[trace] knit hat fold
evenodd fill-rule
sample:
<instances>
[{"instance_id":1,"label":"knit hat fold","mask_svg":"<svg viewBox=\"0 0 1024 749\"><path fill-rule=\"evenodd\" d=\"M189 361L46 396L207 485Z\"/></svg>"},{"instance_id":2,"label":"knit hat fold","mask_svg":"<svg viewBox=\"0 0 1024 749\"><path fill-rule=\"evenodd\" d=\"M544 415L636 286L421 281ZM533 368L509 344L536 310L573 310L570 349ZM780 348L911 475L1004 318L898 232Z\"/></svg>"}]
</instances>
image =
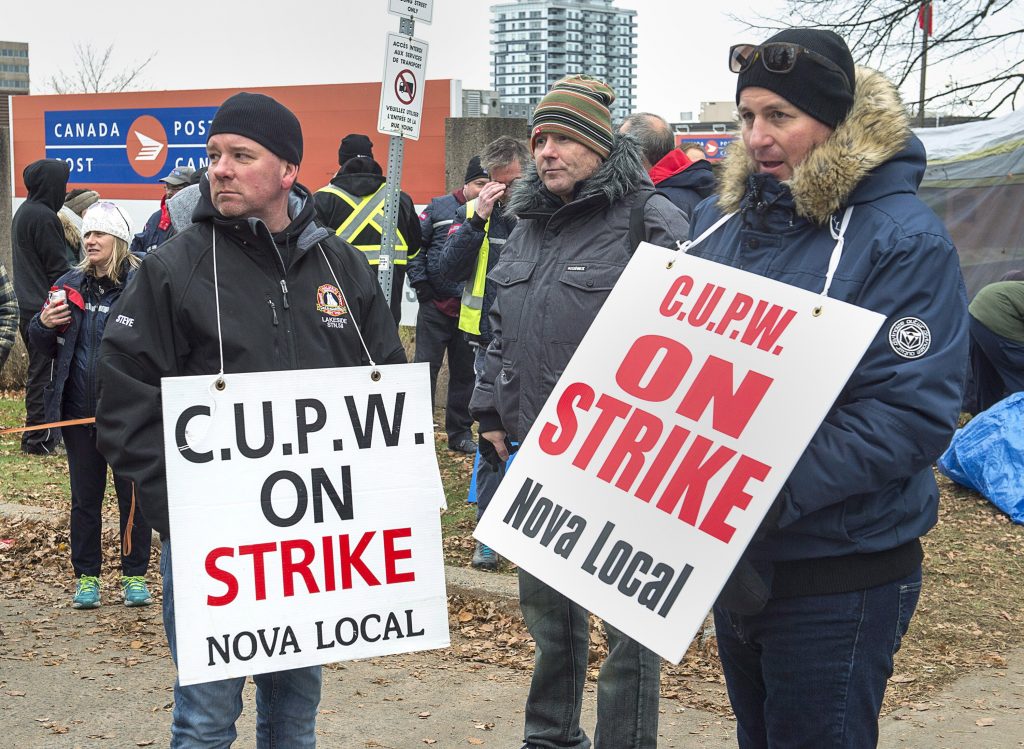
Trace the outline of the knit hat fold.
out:
<instances>
[{"instance_id":1,"label":"knit hat fold","mask_svg":"<svg viewBox=\"0 0 1024 749\"><path fill-rule=\"evenodd\" d=\"M289 163L299 165L302 159L303 145L301 126L295 114L271 97L259 93L241 92L228 98L218 109L213 118L208 138L220 134L235 134L252 139Z\"/></svg>"},{"instance_id":2,"label":"knit hat fold","mask_svg":"<svg viewBox=\"0 0 1024 749\"><path fill-rule=\"evenodd\" d=\"M855 67L851 53L844 40L833 32L821 29L793 28L781 31L770 38L760 46L775 43L790 43L820 55L836 65L843 73L831 69L807 54L799 54L791 71L787 73L778 73L767 70L760 56L738 75L736 94L737 105L743 88L760 87L776 93L804 112L832 128L844 120L853 104L854 95Z\"/></svg>"},{"instance_id":3,"label":"knit hat fold","mask_svg":"<svg viewBox=\"0 0 1024 749\"><path fill-rule=\"evenodd\" d=\"M372 142L369 137L363 134L358 134L355 133L346 135L340 142L338 154L338 165L343 167L345 163L353 158L362 157L373 159Z\"/></svg>"},{"instance_id":4,"label":"knit hat fold","mask_svg":"<svg viewBox=\"0 0 1024 749\"><path fill-rule=\"evenodd\" d=\"M89 232L96 231L117 237L130 244L133 234L130 220L127 215L112 202L108 201L101 201L94 204L85 212L81 229L82 236L85 237Z\"/></svg>"},{"instance_id":5,"label":"knit hat fold","mask_svg":"<svg viewBox=\"0 0 1024 749\"><path fill-rule=\"evenodd\" d=\"M609 107L615 100L614 90L601 80L584 75L574 75L559 79L541 100L534 111L530 145L532 151L539 135L547 132L560 133L586 146L597 153L603 158L607 158L611 151L613 134Z\"/></svg>"},{"instance_id":6,"label":"knit hat fold","mask_svg":"<svg viewBox=\"0 0 1024 749\"><path fill-rule=\"evenodd\" d=\"M466 173L465 172L464 184L467 184L474 180L482 177L487 178L489 177L488 171L482 167L480 156L473 156L468 163Z\"/></svg>"}]
</instances>

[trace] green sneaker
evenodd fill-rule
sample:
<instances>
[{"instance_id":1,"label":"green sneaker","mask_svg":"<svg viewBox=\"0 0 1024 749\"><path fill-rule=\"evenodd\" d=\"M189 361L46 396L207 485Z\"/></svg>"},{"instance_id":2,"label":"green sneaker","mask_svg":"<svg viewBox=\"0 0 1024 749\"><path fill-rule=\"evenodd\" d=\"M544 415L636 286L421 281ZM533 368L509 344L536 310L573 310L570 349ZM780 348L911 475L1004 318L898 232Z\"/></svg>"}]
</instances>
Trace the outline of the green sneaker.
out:
<instances>
[{"instance_id":1,"label":"green sneaker","mask_svg":"<svg viewBox=\"0 0 1024 749\"><path fill-rule=\"evenodd\" d=\"M73 600L73 607L76 609L90 609L100 607L99 578L96 576L83 575L78 578L76 590Z\"/></svg>"},{"instance_id":2,"label":"green sneaker","mask_svg":"<svg viewBox=\"0 0 1024 749\"><path fill-rule=\"evenodd\" d=\"M143 606L150 605L153 601L146 584L145 578L141 576L122 576L121 581L123 595L124 605L130 607Z\"/></svg>"}]
</instances>

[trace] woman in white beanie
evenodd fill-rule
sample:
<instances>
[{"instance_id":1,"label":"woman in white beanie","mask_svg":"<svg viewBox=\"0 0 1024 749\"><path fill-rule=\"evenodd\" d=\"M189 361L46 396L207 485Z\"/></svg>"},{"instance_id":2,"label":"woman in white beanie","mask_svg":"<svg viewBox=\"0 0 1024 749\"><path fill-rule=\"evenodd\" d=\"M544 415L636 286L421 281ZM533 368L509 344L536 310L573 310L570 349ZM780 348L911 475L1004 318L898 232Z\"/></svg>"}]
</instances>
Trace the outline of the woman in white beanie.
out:
<instances>
[{"instance_id":1,"label":"woman in white beanie","mask_svg":"<svg viewBox=\"0 0 1024 749\"><path fill-rule=\"evenodd\" d=\"M127 249L133 235L128 217L112 202L104 201L93 204L84 215L82 229L85 253L81 262L56 281L43 308L30 322L29 333L32 342L54 359L52 379L44 394L46 422L95 417L96 405L96 366L103 330L115 307L115 303L141 261ZM73 608L95 608L100 605L99 584L102 556L101 540L102 506L108 465L96 447L96 429L92 423L61 427L67 452L71 487L71 559L77 581ZM152 602L145 580L150 554L151 529L135 510L132 483L114 475L114 483L119 505L122 546L121 563L121 598L126 606L142 606Z\"/></svg>"}]
</instances>

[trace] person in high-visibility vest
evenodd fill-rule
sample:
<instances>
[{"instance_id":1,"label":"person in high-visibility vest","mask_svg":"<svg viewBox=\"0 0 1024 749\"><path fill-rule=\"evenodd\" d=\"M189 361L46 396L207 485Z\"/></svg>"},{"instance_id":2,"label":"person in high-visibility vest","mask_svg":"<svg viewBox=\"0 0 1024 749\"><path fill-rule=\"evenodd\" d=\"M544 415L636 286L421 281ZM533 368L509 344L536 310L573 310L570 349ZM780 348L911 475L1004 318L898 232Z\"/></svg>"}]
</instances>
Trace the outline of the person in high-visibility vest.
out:
<instances>
[{"instance_id":1,"label":"person in high-visibility vest","mask_svg":"<svg viewBox=\"0 0 1024 749\"><path fill-rule=\"evenodd\" d=\"M469 411L469 402L475 382L473 363L474 353L459 326L460 303L463 287L462 282L450 282L442 278L439 267L441 253L460 207L477 196L481 188L491 180L482 167L478 156L473 156L468 165L463 186L453 192L433 198L419 216L423 240L422 250L408 264L408 281L416 293L419 304L416 321L415 362L427 362L430 366L432 406L437 388L437 379L446 355L449 374L445 412L445 426L449 450L474 455L478 449L472 434L473 421Z\"/></svg>"},{"instance_id":2,"label":"person in high-visibility vest","mask_svg":"<svg viewBox=\"0 0 1024 749\"><path fill-rule=\"evenodd\" d=\"M486 280L487 273L497 262L502 246L514 227L516 221L503 210L502 205L508 190L521 173L522 166L530 161L530 153L524 143L508 136L502 136L486 146L481 156L481 162L492 180L484 185L476 199L459 208L440 256L440 271L445 280L465 283L459 316L458 325L475 348L474 369L478 380L482 370L484 353L492 337L486 316L495 293L493 282ZM476 492L478 521L485 511L500 482L503 472L484 460L478 460L476 470ZM474 568L493 571L498 565L497 555L487 546L477 542L472 561Z\"/></svg>"},{"instance_id":3,"label":"person in high-visibility vest","mask_svg":"<svg viewBox=\"0 0 1024 749\"><path fill-rule=\"evenodd\" d=\"M383 232L386 181L379 164L372 158L372 149L364 147L355 155L345 148L348 141L360 141L350 134L343 141L339 154L340 170L330 183L316 192L313 198L320 223L361 251L371 266L378 266ZM402 191L396 237L390 306L396 325L401 320L401 303L407 263L419 251L421 244L421 230L411 198ZM359 136L366 144L371 143L366 136Z\"/></svg>"}]
</instances>

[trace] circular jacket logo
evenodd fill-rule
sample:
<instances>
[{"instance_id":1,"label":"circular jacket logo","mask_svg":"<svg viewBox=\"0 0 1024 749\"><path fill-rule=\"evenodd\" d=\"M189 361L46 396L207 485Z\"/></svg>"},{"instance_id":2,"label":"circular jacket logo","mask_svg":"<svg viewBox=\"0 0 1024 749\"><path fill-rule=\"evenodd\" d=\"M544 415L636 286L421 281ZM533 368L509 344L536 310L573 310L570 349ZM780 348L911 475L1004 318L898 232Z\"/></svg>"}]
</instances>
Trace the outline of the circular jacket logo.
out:
<instances>
[{"instance_id":1,"label":"circular jacket logo","mask_svg":"<svg viewBox=\"0 0 1024 749\"><path fill-rule=\"evenodd\" d=\"M128 162L132 169L142 177L154 177L162 171L167 160L168 140L164 127L157 119L150 115L142 115L134 120L128 129L126 143Z\"/></svg>"},{"instance_id":2,"label":"circular jacket logo","mask_svg":"<svg viewBox=\"0 0 1024 749\"><path fill-rule=\"evenodd\" d=\"M324 313L333 317L339 317L347 312L347 309L343 295L337 287L331 284L322 284L317 291L317 302L316 309L320 312Z\"/></svg>"},{"instance_id":3,"label":"circular jacket logo","mask_svg":"<svg viewBox=\"0 0 1024 749\"><path fill-rule=\"evenodd\" d=\"M927 325L917 317L905 317L895 322L889 330L889 343L895 353L904 358L913 359L921 357L929 350L931 342L931 334Z\"/></svg>"}]
</instances>

